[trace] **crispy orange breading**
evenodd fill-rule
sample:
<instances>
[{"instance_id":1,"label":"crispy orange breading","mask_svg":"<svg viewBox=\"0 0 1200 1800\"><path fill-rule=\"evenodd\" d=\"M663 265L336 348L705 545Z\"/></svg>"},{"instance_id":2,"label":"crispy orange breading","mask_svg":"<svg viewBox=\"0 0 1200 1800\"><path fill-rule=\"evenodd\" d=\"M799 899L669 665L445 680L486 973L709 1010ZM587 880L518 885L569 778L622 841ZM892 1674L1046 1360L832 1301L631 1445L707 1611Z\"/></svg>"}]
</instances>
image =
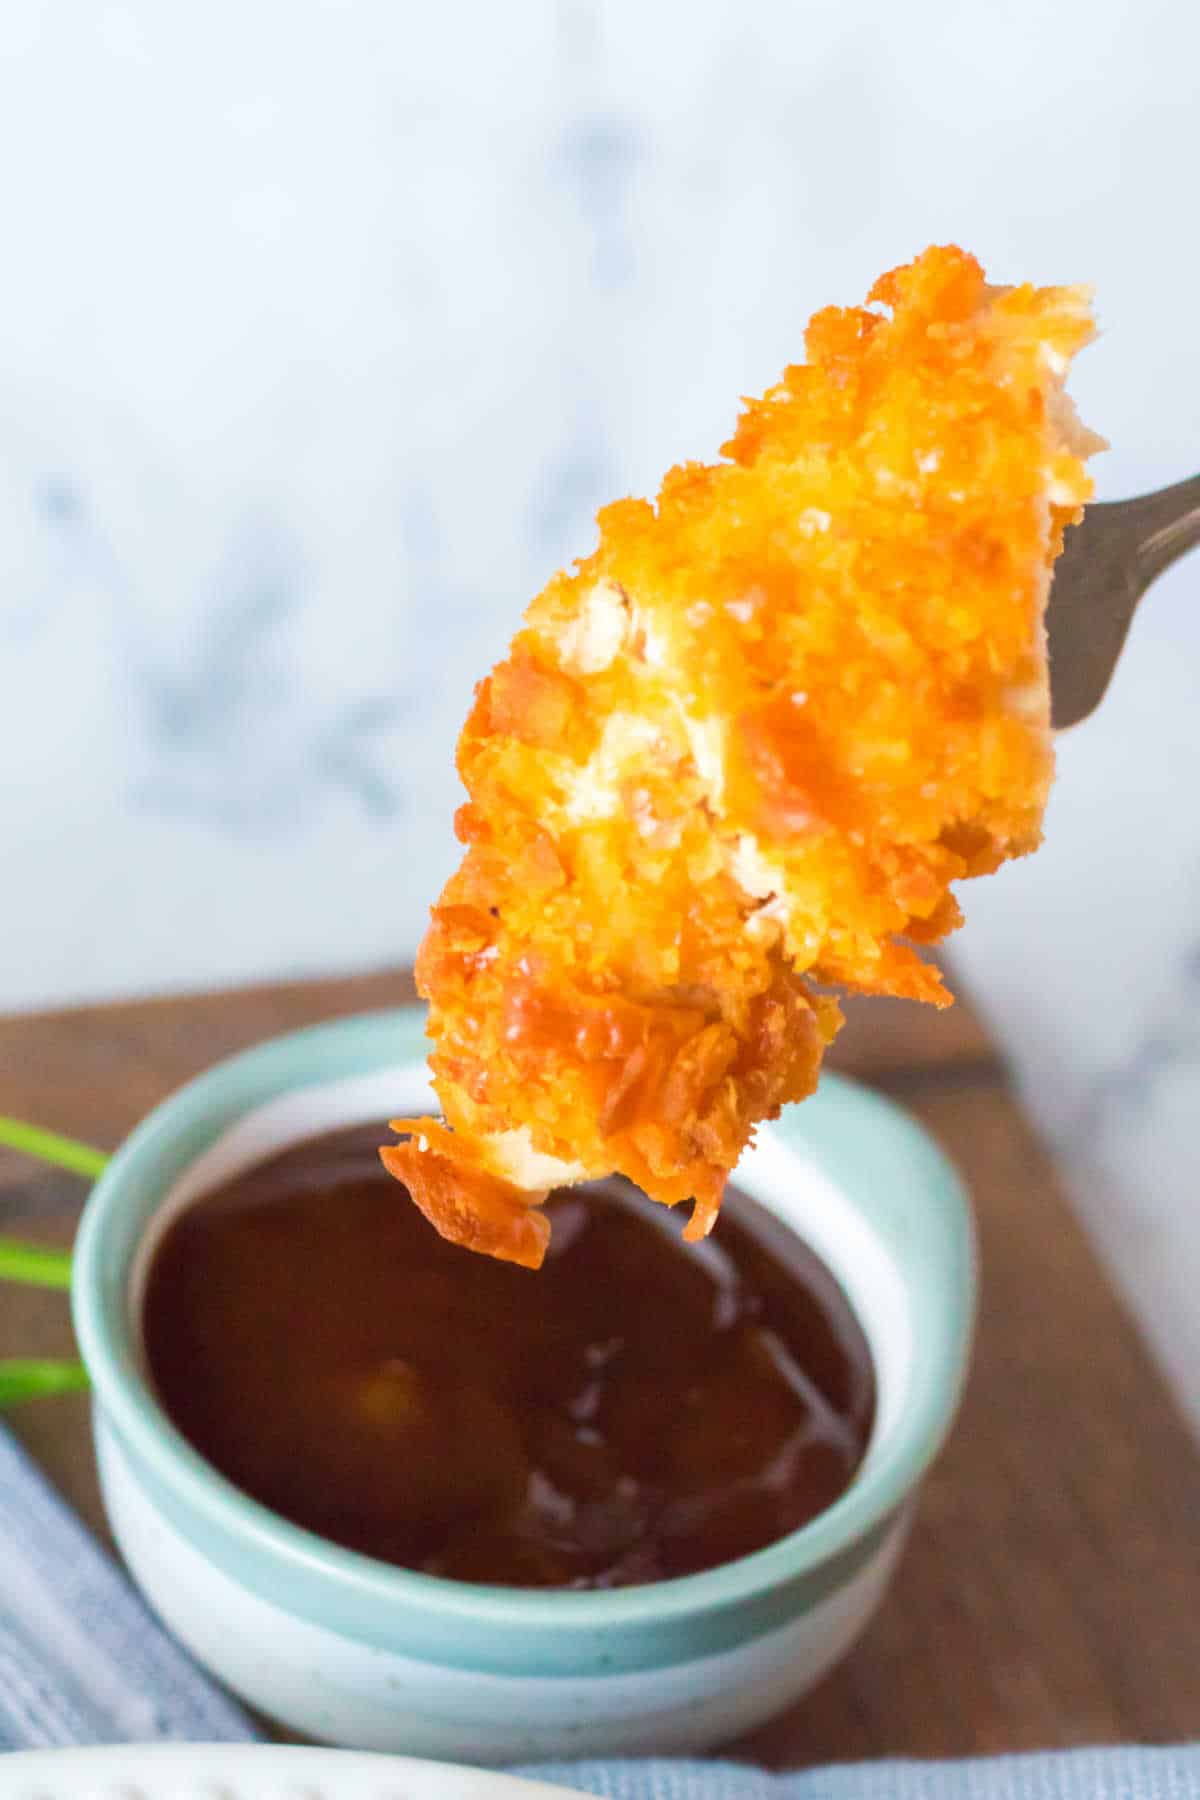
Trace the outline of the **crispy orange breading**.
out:
<instances>
[{"instance_id":1,"label":"crispy orange breading","mask_svg":"<svg viewBox=\"0 0 1200 1800\"><path fill-rule=\"evenodd\" d=\"M807 328L807 360L746 410L721 462L671 470L655 504L627 499L601 512L599 548L537 597L507 657L481 685L459 744L458 767L470 798L456 820L467 853L435 907L416 973L430 1007L433 1078L447 1121L396 1122L414 1136L384 1157L443 1235L535 1267L549 1235L534 1207L559 1183L621 1172L661 1202L695 1201L687 1237L710 1230L727 1177L757 1123L810 1092L841 1015L826 986L950 1003L940 975L913 946L939 940L961 921L951 885L1035 848L1052 771L1043 616L1053 559L1091 490L1082 459L1101 443L1078 425L1062 384L1071 357L1093 334L1085 288L990 288L973 257L945 247L881 278L864 309L826 309Z\"/></svg>"}]
</instances>

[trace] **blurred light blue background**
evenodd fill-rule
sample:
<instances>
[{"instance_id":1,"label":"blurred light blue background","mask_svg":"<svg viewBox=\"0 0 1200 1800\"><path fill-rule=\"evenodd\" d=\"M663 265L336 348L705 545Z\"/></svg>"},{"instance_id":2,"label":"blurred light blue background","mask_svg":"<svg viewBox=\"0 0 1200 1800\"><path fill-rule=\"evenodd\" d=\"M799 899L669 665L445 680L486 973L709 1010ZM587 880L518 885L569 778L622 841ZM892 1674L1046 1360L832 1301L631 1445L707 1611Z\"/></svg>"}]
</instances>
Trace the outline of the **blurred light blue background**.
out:
<instances>
[{"instance_id":1,"label":"blurred light blue background","mask_svg":"<svg viewBox=\"0 0 1200 1800\"><path fill-rule=\"evenodd\" d=\"M1093 280L1104 332L1072 384L1086 418L1114 442L1097 468L1101 495L1117 498L1200 467L1197 185L1200 12L1185 0L1059 0L1059 4L554 0L444 4L7 0L0 14L0 159L4 250L0 305L0 780L4 827L0 1009L407 959L452 854L452 745L475 679L503 647L524 603L561 561L590 548L597 503L652 488L670 461L716 452L737 406L800 354L802 323L818 304L859 301L876 274L933 241L962 241L998 280ZM1045 852L972 893L958 954L1140 1301L1181 1321L1158 1335L1178 1371L1200 1367L1200 1227L1180 1222L1197 1177L1191 1125L1200 1107L1200 555L1154 590L1102 714L1066 739Z\"/></svg>"}]
</instances>

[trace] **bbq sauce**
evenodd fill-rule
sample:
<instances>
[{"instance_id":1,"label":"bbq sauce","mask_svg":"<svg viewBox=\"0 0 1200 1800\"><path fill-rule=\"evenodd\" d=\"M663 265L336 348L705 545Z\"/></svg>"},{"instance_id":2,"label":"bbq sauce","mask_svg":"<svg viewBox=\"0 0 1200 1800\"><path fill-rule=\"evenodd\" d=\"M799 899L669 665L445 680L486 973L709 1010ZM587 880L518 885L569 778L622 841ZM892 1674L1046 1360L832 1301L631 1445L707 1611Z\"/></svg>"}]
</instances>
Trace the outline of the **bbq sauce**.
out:
<instances>
[{"instance_id":1,"label":"bbq sauce","mask_svg":"<svg viewBox=\"0 0 1200 1800\"><path fill-rule=\"evenodd\" d=\"M865 1453L876 1404L873 1369L864 1335L831 1273L795 1235L741 1195L728 1194L715 1235L693 1247L680 1240L678 1217L619 1180L561 1191L547 1202L554 1226L546 1264L537 1274L488 1260L440 1240L379 1164L377 1146L389 1137L384 1122L309 1139L244 1172L190 1206L169 1226L150 1265L143 1312L150 1374L167 1413L190 1443L231 1482L282 1516L334 1542L387 1562L449 1578L536 1588L608 1588L691 1574L757 1550L813 1518L845 1491Z\"/></svg>"}]
</instances>

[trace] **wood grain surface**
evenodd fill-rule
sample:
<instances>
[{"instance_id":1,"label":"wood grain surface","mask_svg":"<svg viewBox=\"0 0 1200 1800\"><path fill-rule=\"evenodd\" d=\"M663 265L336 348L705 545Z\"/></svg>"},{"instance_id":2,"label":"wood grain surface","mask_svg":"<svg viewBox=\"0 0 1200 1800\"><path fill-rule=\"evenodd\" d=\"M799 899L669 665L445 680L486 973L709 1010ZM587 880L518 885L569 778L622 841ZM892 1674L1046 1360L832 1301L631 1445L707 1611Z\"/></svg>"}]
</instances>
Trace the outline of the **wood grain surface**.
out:
<instances>
[{"instance_id":1,"label":"wood grain surface","mask_svg":"<svg viewBox=\"0 0 1200 1800\"><path fill-rule=\"evenodd\" d=\"M939 1016L902 1002L855 1006L835 1063L896 1096L924 1122L957 1163L974 1195L982 1244L983 1302L973 1374L955 1434L928 1482L910 1545L885 1606L861 1643L812 1696L735 1750L776 1765L894 1755L925 1756L1193 1737L1200 1733L1200 1456L1064 1199L1050 1162L1016 1106L1002 1062L967 1004ZM405 975L384 975L0 1019L0 1109L110 1148L166 1092L219 1057L278 1031L411 997ZM10 1416L19 1434L86 1519L103 1532L82 1400L41 1401ZM83 1184L0 1152L0 1229L63 1243L71 1237ZM71 1341L63 1296L0 1288L0 1354L66 1353Z\"/></svg>"}]
</instances>

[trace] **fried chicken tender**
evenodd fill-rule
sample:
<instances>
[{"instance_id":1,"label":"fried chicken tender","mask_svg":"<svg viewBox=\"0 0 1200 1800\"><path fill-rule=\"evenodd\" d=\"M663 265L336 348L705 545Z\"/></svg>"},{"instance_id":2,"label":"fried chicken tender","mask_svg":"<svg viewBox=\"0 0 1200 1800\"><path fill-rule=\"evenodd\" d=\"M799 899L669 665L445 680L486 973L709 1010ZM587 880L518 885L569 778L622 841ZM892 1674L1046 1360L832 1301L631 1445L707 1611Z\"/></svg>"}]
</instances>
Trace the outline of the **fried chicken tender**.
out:
<instances>
[{"instance_id":1,"label":"fried chicken tender","mask_svg":"<svg viewBox=\"0 0 1200 1800\"><path fill-rule=\"evenodd\" d=\"M1052 770L1044 612L1053 562L1091 490L1083 459L1103 443L1080 426L1062 385L1071 358L1093 335L1087 288L989 287L976 260L956 248L935 248L877 281L865 309L824 309L808 325L805 361L746 409L721 461L672 469L655 503L626 499L601 511L599 547L535 599L507 657L481 685L458 747L458 768L470 798L455 820L466 855L437 902L417 963L418 988L430 1003L431 1069L446 1120L395 1121L408 1140L380 1154L443 1236L536 1268L550 1233L539 1204L555 1185L621 1172L659 1202L694 1201L687 1238L711 1230L727 1178L757 1123L811 1092L841 1016L831 988L950 1004L940 973L917 952L962 922L950 885L1036 848Z\"/></svg>"}]
</instances>

